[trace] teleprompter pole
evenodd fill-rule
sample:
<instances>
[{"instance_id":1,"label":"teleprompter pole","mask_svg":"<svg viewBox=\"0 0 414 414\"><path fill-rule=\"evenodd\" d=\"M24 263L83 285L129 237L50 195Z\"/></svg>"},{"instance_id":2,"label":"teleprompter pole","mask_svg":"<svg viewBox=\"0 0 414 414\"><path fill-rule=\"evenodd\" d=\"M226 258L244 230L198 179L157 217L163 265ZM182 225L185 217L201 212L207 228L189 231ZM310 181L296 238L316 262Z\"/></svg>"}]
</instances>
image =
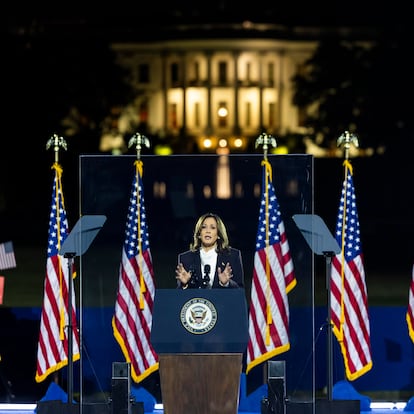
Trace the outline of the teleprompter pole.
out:
<instances>
[{"instance_id":1,"label":"teleprompter pole","mask_svg":"<svg viewBox=\"0 0 414 414\"><path fill-rule=\"evenodd\" d=\"M73 330L72 307L73 283L73 263L76 253L70 252L72 253L65 253L64 257L68 259L68 302L67 306L68 312L68 328L67 326L68 334L68 387L67 385L68 393L68 403L70 406L73 402Z\"/></svg>"},{"instance_id":2,"label":"teleprompter pole","mask_svg":"<svg viewBox=\"0 0 414 414\"><path fill-rule=\"evenodd\" d=\"M332 257L336 254L332 251L324 251L323 254L325 258L326 277L327 295L328 321L327 319L327 396L329 402L333 399L333 331L331 314L331 310L330 279L331 271Z\"/></svg>"}]
</instances>

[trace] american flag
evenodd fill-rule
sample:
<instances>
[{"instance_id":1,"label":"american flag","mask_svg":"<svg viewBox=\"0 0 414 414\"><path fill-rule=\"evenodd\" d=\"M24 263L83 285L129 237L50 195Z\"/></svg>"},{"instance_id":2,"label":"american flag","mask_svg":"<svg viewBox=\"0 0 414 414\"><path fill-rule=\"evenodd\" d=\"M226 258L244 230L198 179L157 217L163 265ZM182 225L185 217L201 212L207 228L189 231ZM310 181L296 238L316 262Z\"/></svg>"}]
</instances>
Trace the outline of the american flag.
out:
<instances>
[{"instance_id":1,"label":"american flag","mask_svg":"<svg viewBox=\"0 0 414 414\"><path fill-rule=\"evenodd\" d=\"M409 335L412 341L414 342L414 265L413 265L411 282L409 290L409 299L408 308L406 314L406 319L408 326Z\"/></svg>"},{"instance_id":2,"label":"american flag","mask_svg":"<svg viewBox=\"0 0 414 414\"><path fill-rule=\"evenodd\" d=\"M119 344L127 362L131 362L131 377L136 382L140 382L158 369L158 357L151 345L150 338L152 323L152 315L155 292L154 274L150 250L145 208L143 183L142 178L143 162L138 160L135 163L136 170L132 185L125 234L125 239L119 273L119 283L114 315L112 321L114 336Z\"/></svg>"},{"instance_id":3,"label":"american flag","mask_svg":"<svg viewBox=\"0 0 414 414\"><path fill-rule=\"evenodd\" d=\"M346 376L348 380L355 380L367 372L372 368L372 362L370 340L370 325L368 312L367 293L361 245L360 231L353 180L352 167L349 161L345 161L345 174L336 226L335 237L342 251L333 257L331 270L330 293L331 308L330 313L333 332L339 342L344 361Z\"/></svg>"},{"instance_id":4,"label":"american flag","mask_svg":"<svg viewBox=\"0 0 414 414\"><path fill-rule=\"evenodd\" d=\"M0 270L8 269L17 267L16 266L16 261L14 252L13 243L10 241L3 243L0 244Z\"/></svg>"},{"instance_id":5,"label":"american flag","mask_svg":"<svg viewBox=\"0 0 414 414\"><path fill-rule=\"evenodd\" d=\"M52 167L55 171L53 186L49 226L46 271L44 286L44 294L37 354L36 382L40 382L46 379L48 375L60 369L68 364L68 296L69 288L68 281L73 284L73 274L69 278L68 260L58 254L68 234L68 223L64 203L61 178L63 170L59 164L55 163ZM73 361L80 360L79 337L76 320L76 307L74 289L72 289L71 305L73 336L73 347L72 351Z\"/></svg>"},{"instance_id":6,"label":"american flag","mask_svg":"<svg viewBox=\"0 0 414 414\"><path fill-rule=\"evenodd\" d=\"M272 171L270 163L264 159L262 163L263 167L262 190L258 229L257 233L250 306L249 311L249 338L247 352L247 361L246 373L259 364L290 349L289 334L289 308L287 294L296 284L292 259L279 206L272 181Z\"/></svg>"}]
</instances>

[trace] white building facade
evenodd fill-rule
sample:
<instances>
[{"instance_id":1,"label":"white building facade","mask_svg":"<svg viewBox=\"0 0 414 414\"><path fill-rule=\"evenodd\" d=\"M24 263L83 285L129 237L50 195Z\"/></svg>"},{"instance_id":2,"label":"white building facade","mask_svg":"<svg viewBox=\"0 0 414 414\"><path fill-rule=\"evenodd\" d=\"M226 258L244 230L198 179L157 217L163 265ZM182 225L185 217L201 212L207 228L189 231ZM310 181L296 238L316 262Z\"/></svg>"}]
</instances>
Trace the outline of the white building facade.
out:
<instances>
[{"instance_id":1,"label":"white building facade","mask_svg":"<svg viewBox=\"0 0 414 414\"><path fill-rule=\"evenodd\" d=\"M135 100L128 109L124 110L119 120L119 133L126 133L130 123L131 113L139 130L144 129L146 133L161 137L171 137L188 150L195 148L202 151L215 151L219 148L227 148L231 151L246 150L258 135L264 132L272 135L301 132L301 115L299 109L292 104L293 90L292 77L301 70L302 65L313 53L317 45L317 41L297 41L266 39L182 39L127 43L116 43L112 45L117 57L118 64L127 70L136 95Z\"/></svg>"}]
</instances>

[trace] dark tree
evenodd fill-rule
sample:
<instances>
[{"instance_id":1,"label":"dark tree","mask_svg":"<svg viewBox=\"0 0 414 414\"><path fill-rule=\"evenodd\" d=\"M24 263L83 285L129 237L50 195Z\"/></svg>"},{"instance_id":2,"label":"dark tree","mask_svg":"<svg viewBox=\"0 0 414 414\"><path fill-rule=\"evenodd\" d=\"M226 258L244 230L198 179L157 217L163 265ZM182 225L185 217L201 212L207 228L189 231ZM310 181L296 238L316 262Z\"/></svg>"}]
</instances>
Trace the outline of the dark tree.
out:
<instances>
[{"instance_id":1,"label":"dark tree","mask_svg":"<svg viewBox=\"0 0 414 414\"><path fill-rule=\"evenodd\" d=\"M371 147L389 152L394 151L396 145L412 149L413 118L410 113L410 104L413 94L413 76L406 61L406 52L409 46L405 31L390 30L379 32L377 37L364 42L360 41L326 40L321 42L315 53L306 63L301 73L294 77L295 90L294 103L300 107L312 107L317 109L305 118L305 126L309 127L313 138L323 137L322 144L327 147L335 146L337 138L347 129L359 135L361 147Z\"/></svg>"}]
</instances>

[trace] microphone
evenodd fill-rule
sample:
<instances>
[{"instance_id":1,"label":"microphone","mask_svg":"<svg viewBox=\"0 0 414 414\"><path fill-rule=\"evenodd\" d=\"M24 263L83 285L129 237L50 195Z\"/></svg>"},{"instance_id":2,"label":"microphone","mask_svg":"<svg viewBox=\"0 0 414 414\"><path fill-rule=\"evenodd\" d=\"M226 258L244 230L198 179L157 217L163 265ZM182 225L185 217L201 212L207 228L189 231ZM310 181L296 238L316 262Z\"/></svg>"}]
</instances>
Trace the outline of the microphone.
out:
<instances>
[{"instance_id":1,"label":"microphone","mask_svg":"<svg viewBox=\"0 0 414 414\"><path fill-rule=\"evenodd\" d=\"M189 282L189 287L192 288L198 288L199 282L198 278L197 273L192 267L189 271L189 272L191 275Z\"/></svg>"},{"instance_id":2,"label":"microphone","mask_svg":"<svg viewBox=\"0 0 414 414\"><path fill-rule=\"evenodd\" d=\"M210 276L211 266L208 264L207 263L204 267L204 274L202 278L201 285L202 288L206 288L209 286L210 280Z\"/></svg>"}]
</instances>

